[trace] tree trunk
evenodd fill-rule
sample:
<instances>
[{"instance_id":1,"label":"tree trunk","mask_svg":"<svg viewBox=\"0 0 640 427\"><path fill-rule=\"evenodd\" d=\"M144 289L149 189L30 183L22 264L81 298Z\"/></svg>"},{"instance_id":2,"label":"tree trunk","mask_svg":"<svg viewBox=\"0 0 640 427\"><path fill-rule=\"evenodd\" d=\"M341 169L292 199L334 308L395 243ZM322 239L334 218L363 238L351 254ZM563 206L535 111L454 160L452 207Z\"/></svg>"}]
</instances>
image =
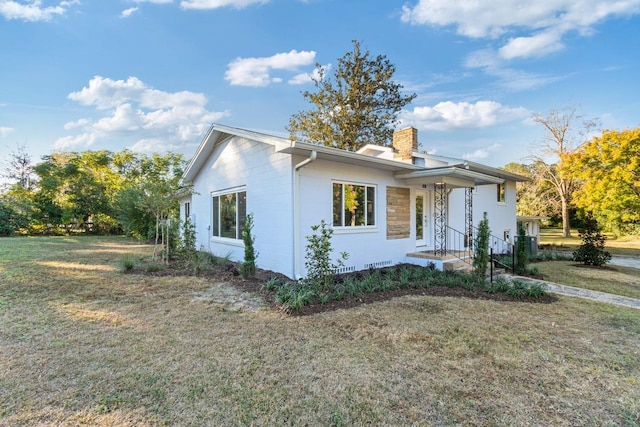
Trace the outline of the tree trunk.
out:
<instances>
[{"instance_id":1,"label":"tree trunk","mask_svg":"<svg viewBox=\"0 0 640 427\"><path fill-rule=\"evenodd\" d=\"M563 237L571 237L570 223L569 219L569 204L566 197L562 197L561 199L562 205L562 213L563 233Z\"/></svg>"}]
</instances>

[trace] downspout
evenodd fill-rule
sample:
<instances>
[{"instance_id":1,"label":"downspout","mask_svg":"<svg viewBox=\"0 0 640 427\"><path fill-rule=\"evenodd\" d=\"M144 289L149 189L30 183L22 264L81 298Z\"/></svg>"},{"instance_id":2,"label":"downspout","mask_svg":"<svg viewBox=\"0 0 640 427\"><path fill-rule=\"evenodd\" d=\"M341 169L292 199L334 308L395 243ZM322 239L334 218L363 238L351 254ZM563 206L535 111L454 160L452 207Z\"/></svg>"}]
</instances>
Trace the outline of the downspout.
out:
<instances>
[{"instance_id":1,"label":"downspout","mask_svg":"<svg viewBox=\"0 0 640 427\"><path fill-rule=\"evenodd\" d=\"M299 241L300 237L299 202L298 191L299 193L299 186L298 171L317 159L317 150L312 150L309 157L301 162L294 166L293 177L293 226L294 246L293 244L294 277L297 281L302 278L299 269L300 245Z\"/></svg>"}]
</instances>

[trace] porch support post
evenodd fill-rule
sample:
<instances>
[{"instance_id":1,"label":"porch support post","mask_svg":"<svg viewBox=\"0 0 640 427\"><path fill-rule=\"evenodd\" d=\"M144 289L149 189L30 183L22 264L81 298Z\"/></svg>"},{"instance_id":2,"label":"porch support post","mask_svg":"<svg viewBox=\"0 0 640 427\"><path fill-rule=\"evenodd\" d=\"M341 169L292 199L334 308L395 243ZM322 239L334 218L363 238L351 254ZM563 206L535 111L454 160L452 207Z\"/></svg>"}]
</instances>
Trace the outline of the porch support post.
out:
<instances>
[{"instance_id":1,"label":"porch support post","mask_svg":"<svg viewBox=\"0 0 640 427\"><path fill-rule=\"evenodd\" d=\"M447 249L447 193L446 184L442 183L434 183L435 203L434 237L434 251L436 256L445 256Z\"/></svg>"},{"instance_id":2,"label":"porch support post","mask_svg":"<svg viewBox=\"0 0 640 427\"><path fill-rule=\"evenodd\" d=\"M473 245L473 238L474 240L473 231L473 188L467 187L465 190L465 248L471 248Z\"/></svg>"}]
</instances>

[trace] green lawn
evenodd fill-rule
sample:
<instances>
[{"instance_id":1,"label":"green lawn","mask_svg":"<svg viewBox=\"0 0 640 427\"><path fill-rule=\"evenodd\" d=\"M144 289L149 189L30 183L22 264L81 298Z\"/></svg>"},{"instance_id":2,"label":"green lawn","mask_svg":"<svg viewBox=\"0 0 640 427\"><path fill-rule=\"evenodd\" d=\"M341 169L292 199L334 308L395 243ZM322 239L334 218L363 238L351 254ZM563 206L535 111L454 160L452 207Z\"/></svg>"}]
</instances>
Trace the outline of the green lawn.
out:
<instances>
[{"instance_id":1,"label":"green lawn","mask_svg":"<svg viewBox=\"0 0 640 427\"><path fill-rule=\"evenodd\" d=\"M292 317L260 306L260 300L212 280L195 277L120 274L118 264L125 257L147 260L152 248L121 238L0 238L0 425L15 426L50 425L145 426L168 425L388 425L603 426L632 426L640 424L640 311L573 298L559 297L555 303L539 304L428 296L407 296L373 304L306 317Z\"/></svg>"},{"instance_id":2,"label":"green lawn","mask_svg":"<svg viewBox=\"0 0 640 427\"><path fill-rule=\"evenodd\" d=\"M602 268L581 266L572 261L551 261L547 262L535 263L530 266L537 268L543 275L545 280L556 283L625 296L636 298L640 298L640 269L617 266L606 266Z\"/></svg>"},{"instance_id":3,"label":"green lawn","mask_svg":"<svg viewBox=\"0 0 640 427\"><path fill-rule=\"evenodd\" d=\"M581 240L578 234L578 230L571 230L572 236L568 238L562 237L562 229L547 229L541 229L540 236L540 244L546 246L551 246L560 250L573 251L581 244ZM640 257L640 236L628 236L617 238L614 235L605 233L607 239L605 243L607 250L614 255L633 256Z\"/></svg>"}]
</instances>

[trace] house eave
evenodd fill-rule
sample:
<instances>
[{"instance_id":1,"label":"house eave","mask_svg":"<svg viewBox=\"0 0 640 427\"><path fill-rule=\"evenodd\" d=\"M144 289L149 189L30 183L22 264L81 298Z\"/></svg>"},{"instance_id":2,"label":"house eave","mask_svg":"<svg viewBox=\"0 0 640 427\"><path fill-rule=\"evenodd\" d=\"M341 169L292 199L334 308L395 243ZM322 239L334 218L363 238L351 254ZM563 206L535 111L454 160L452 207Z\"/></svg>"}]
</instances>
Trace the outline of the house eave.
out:
<instances>
[{"instance_id":1,"label":"house eave","mask_svg":"<svg viewBox=\"0 0 640 427\"><path fill-rule=\"evenodd\" d=\"M452 187L473 187L477 185L498 184L502 183L506 180L500 177L489 175L457 166L448 166L439 168L423 169L416 171L395 173L395 178L405 180L406 183L412 185L421 185L446 184Z\"/></svg>"},{"instance_id":2,"label":"house eave","mask_svg":"<svg viewBox=\"0 0 640 427\"><path fill-rule=\"evenodd\" d=\"M423 169L423 167L414 165L415 164L395 160L383 159L358 153L320 145L296 141L292 141L288 146L282 146L276 149L277 152L295 155L308 156L312 151L316 151L318 159L333 161L353 165L392 171L396 172L401 171L414 171Z\"/></svg>"}]
</instances>

